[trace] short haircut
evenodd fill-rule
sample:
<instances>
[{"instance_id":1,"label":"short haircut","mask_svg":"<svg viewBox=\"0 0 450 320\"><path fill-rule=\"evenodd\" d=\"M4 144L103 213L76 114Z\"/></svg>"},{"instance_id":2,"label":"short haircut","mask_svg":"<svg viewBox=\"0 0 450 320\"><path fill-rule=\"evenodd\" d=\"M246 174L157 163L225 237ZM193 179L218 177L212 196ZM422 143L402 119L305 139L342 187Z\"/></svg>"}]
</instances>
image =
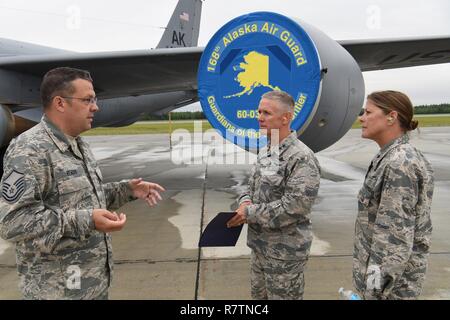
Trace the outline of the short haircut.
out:
<instances>
[{"instance_id":1,"label":"short haircut","mask_svg":"<svg viewBox=\"0 0 450 320\"><path fill-rule=\"evenodd\" d=\"M293 113L294 111L294 107L295 103L291 95L286 92L279 90L273 90L275 91L270 91L262 95L261 99L266 99L271 100L278 101L285 110L286 112L290 112Z\"/></svg>"},{"instance_id":2,"label":"short haircut","mask_svg":"<svg viewBox=\"0 0 450 320\"><path fill-rule=\"evenodd\" d=\"M60 67L51 70L47 72L43 78L40 89L41 99L44 109L49 107L54 97L59 95L62 96L69 95L73 94L75 90L71 82L78 79L83 79L91 82L92 84L93 81L89 72L84 70L67 67Z\"/></svg>"},{"instance_id":3,"label":"short haircut","mask_svg":"<svg viewBox=\"0 0 450 320\"><path fill-rule=\"evenodd\" d=\"M367 99L371 101L374 105L381 109L386 115L395 110L398 114L398 119L400 123L401 127L405 131L411 131L417 128L418 124L418 121L413 119L414 113L414 109L411 101L408 96L401 92L390 90L384 91L377 91L372 93L367 96Z\"/></svg>"}]
</instances>

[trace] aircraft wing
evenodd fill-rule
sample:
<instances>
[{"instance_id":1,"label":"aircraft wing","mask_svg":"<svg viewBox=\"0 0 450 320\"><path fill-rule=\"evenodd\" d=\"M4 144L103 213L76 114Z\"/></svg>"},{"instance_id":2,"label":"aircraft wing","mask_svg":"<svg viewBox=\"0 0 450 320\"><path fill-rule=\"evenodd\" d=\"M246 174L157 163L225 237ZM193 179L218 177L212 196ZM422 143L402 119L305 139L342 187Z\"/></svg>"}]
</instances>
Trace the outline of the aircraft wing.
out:
<instances>
[{"instance_id":1,"label":"aircraft wing","mask_svg":"<svg viewBox=\"0 0 450 320\"><path fill-rule=\"evenodd\" d=\"M96 92L100 98L109 98L175 91L197 90L197 69L203 48L197 47L188 48L179 48L144 50L125 51L94 53L64 53L40 55L28 55L0 58L0 69L19 72L36 76L40 78L50 69L61 66L69 66L89 70L93 78Z\"/></svg>"},{"instance_id":2,"label":"aircraft wing","mask_svg":"<svg viewBox=\"0 0 450 320\"><path fill-rule=\"evenodd\" d=\"M353 57L357 61L362 71L368 71L407 67L445 63L450 62L450 36L443 37L411 38L385 39L355 40L350 40L338 41Z\"/></svg>"},{"instance_id":3,"label":"aircraft wing","mask_svg":"<svg viewBox=\"0 0 450 320\"><path fill-rule=\"evenodd\" d=\"M94 78L95 90L101 99L176 91L197 90L197 71L201 55L203 51L203 47L189 47L179 48L144 50L91 53L63 53L39 55L26 55L0 58L0 69L34 75L42 78L46 71L59 66L70 66L89 70ZM444 37L358 40L350 40L338 41L356 60L362 71L367 71L435 64L450 62L450 37Z\"/></svg>"}]
</instances>

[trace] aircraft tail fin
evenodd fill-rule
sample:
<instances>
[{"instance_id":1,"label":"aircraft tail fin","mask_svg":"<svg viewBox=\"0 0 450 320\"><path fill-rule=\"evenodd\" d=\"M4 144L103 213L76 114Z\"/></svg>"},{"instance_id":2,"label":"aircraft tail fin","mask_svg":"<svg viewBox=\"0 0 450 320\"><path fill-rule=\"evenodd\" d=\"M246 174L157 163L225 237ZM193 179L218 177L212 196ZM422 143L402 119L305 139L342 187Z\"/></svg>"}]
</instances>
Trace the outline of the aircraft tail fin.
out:
<instances>
[{"instance_id":1,"label":"aircraft tail fin","mask_svg":"<svg viewBox=\"0 0 450 320\"><path fill-rule=\"evenodd\" d=\"M165 31L157 47L158 48L194 47L197 46L199 34L202 0L179 0Z\"/></svg>"}]
</instances>

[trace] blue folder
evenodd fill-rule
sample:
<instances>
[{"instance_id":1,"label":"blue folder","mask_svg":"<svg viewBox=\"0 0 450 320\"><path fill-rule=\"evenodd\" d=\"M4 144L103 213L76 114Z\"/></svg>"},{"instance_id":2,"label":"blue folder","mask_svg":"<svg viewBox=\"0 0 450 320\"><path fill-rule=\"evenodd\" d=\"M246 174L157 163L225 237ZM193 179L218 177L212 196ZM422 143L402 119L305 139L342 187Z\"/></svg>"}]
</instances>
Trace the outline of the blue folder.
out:
<instances>
[{"instance_id":1,"label":"blue folder","mask_svg":"<svg viewBox=\"0 0 450 320\"><path fill-rule=\"evenodd\" d=\"M203 232L200 238L199 243L199 247L218 247L235 246L238 239L240 235L243 225L238 226L229 228L227 227L227 223L237 212L220 212L213 219L206 227Z\"/></svg>"}]
</instances>

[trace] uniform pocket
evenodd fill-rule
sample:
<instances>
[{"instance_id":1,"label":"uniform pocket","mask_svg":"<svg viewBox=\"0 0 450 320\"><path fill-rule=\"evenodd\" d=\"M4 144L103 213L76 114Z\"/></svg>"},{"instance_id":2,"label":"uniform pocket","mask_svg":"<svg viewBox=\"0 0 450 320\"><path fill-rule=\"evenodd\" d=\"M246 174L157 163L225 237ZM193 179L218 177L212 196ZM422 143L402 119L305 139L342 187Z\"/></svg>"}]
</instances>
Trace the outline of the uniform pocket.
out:
<instances>
[{"instance_id":1,"label":"uniform pocket","mask_svg":"<svg viewBox=\"0 0 450 320\"><path fill-rule=\"evenodd\" d=\"M367 269L369 261L369 254L360 241L365 241L361 239L356 239L355 244L353 256L353 262L352 269L354 286L361 292L365 290L366 284L366 277Z\"/></svg>"},{"instance_id":2,"label":"uniform pocket","mask_svg":"<svg viewBox=\"0 0 450 320\"><path fill-rule=\"evenodd\" d=\"M283 181L283 176L280 175L276 172L272 174L263 174L261 177L261 183L264 184L269 185L273 187L277 187L281 185Z\"/></svg>"},{"instance_id":3,"label":"uniform pocket","mask_svg":"<svg viewBox=\"0 0 450 320\"><path fill-rule=\"evenodd\" d=\"M363 229L367 229L368 228L369 220L368 218L369 214L369 207L371 198L371 194L366 188L362 188L359 193L357 198L358 200L358 207L357 224L359 224Z\"/></svg>"},{"instance_id":4,"label":"uniform pocket","mask_svg":"<svg viewBox=\"0 0 450 320\"><path fill-rule=\"evenodd\" d=\"M259 190L260 196L264 195L262 199L263 202L270 202L281 198L284 191L283 177L277 173L273 173L275 174L263 175L261 176L260 185L261 183Z\"/></svg>"},{"instance_id":5,"label":"uniform pocket","mask_svg":"<svg viewBox=\"0 0 450 320\"><path fill-rule=\"evenodd\" d=\"M85 203L85 199L90 197L92 193L92 188L90 183L88 179L84 175L79 177L71 178L72 179L63 180L58 182L58 188L60 204L63 210L66 210L70 208L81 209Z\"/></svg>"},{"instance_id":6,"label":"uniform pocket","mask_svg":"<svg viewBox=\"0 0 450 320\"><path fill-rule=\"evenodd\" d=\"M66 284L64 280L64 275L62 271L61 261L59 257L52 256L41 259L40 271L39 290L39 295L40 299L48 299L52 300L57 299L61 299L64 295L64 288Z\"/></svg>"},{"instance_id":7,"label":"uniform pocket","mask_svg":"<svg viewBox=\"0 0 450 320\"><path fill-rule=\"evenodd\" d=\"M356 288L361 291L365 289L367 265L368 265L371 240L371 232L369 228L369 216L370 202L372 198L372 193L363 186L358 195L358 213L355 225L355 233L353 261L353 276Z\"/></svg>"}]
</instances>

